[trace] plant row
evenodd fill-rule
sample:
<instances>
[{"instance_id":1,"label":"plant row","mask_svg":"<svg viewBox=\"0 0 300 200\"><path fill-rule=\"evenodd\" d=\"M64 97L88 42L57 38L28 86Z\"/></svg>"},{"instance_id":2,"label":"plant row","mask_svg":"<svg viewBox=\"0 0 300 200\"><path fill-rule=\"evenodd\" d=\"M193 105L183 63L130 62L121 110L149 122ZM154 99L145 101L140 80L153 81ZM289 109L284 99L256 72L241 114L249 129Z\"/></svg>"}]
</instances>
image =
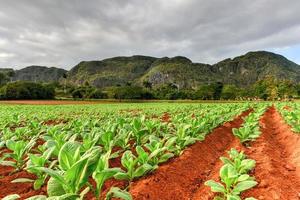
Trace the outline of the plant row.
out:
<instances>
[{"instance_id":1,"label":"plant row","mask_svg":"<svg viewBox=\"0 0 300 200\"><path fill-rule=\"evenodd\" d=\"M228 153L229 157L222 157L220 158L223 163L223 165L220 170L220 178L219 182L212 180L206 181L205 184L211 188L211 191L217 193L214 200L241 200L241 193L257 185L254 177L249 174L254 168L256 163L254 160L247 158L243 152L239 152L235 149L231 149ZM247 200L256 200L252 197L244 199Z\"/></svg>"},{"instance_id":2,"label":"plant row","mask_svg":"<svg viewBox=\"0 0 300 200\"><path fill-rule=\"evenodd\" d=\"M25 119L16 111L10 121L2 122L0 141L1 146L10 149L9 153L2 152L1 165L15 167L14 173L24 170L36 176L35 180L22 178L14 180L13 183L24 182L33 182L33 187L37 190L47 184L47 196L35 196L30 199L84 199L86 195L91 194L98 199L104 198L108 199L113 196L125 199L131 199L130 195L127 191L114 187L110 189L105 197L101 196L103 186L108 179L126 180L129 188L133 180L153 171L162 163L175 156L179 156L187 146L204 139L206 135L214 128L227 121L231 120L237 115L249 108L248 104L217 104L213 106L206 105L177 108L169 107L162 111L150 111L133 116L131 111L121 115L117 108L112 112L99 112L79 107L81 110L64 117L68 117L68 122L50 126L38 121L34 113ZM159 118L148 117L163 112L171 113L171 120L163 121ZM110 166L110 161L117 158L121 159L121 166L115 167ZM17 194L6 198L14 199L19 198ZM37 120L29 122L29 118ZM79 118L77 113L83 113ZM96 183L91 185L91 180ZM196 113L193 117L190 113ZM89 108L97 108L93 106Z\"/></svg>"}]
</instances>

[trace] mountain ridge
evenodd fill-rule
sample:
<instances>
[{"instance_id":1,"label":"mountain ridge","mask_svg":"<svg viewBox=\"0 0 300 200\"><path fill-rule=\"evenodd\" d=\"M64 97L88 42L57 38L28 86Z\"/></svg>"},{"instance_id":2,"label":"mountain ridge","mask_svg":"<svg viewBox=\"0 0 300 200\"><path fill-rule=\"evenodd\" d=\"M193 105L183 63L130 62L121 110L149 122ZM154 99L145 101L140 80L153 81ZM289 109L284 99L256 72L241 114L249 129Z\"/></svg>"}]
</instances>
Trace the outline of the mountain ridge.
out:
<instances>
[{"instance_id":1,"label":"mountain ridge","mask_svg":"<svg viewBox=\"0 0 300 200\"><path fill-rule=\"evenodd\" d=\"M266 51L252 51L243 55L232 58L225 59L214 64L196 63L192 62L189 58L181 56L156 58L156 57L140 55L111 57L102 60L82 61L68 71L63 69L54 67L50 68L41 66L30 66L19 70L15 70L14 80L47 81L45 82L62 80L64 74L67 74L67 80L69 84L80 85L86 83L100 88L121 85L126 85L131 84L142 85L146 82L150 83L153 87L158 87L164 84L172 83L177 85L181 88L194 88L202 84L208 84L214 82L222 82L225 84L233 84L239 86L247 86L252 84L258 80L270 75L280 79L288 79L296 82L300 82L300 66L281 55Z\"/></svg>"}]
</instances>

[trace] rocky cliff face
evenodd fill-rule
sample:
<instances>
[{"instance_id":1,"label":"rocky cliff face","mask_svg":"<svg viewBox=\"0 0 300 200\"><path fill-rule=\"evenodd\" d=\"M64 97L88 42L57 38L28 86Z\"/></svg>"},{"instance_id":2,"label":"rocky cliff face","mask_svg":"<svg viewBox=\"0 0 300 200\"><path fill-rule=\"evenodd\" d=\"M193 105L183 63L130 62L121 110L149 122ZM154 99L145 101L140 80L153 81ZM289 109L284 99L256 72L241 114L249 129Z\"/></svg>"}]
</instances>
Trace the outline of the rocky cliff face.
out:
<instances>
[{"instance_id":1,"label":"rocky cliff face","mask_svg":"<svg viewBox=\"0 0 300 200\"><path fill-rule=\"evenodd\" d=\"M151 83L153 87L157 87L163 84L174 84L181 88L193 88L200 85L219 81L225 84L234 84L238 86L246 86L252 84L258 80L262 79L266 76L271 75L279 79L288 79L296 82L300 82L300 66L280 55L264 51L259 51L255 52L250 52L244 55L231 59L226 59L213 65L198 63L194 63L187 58L179 56L171 58L166 57L160 58L145 56L117 57L106 59L99 61L82 61L68 72L66 70L52 67L51 68L39 66L31 66L14 72L13 80L42 81L50 82L60 80L67 72L67 79L69 83L76 85L87 83L101 88L104 87L131 84L143 85L143 83L147 82ZM9 71L13 69L0 69L0 71Z\"/></svg>"},{"instance_id":2,"label":"rocky cliff face","mask_svg":"<svg viewBox=\"0 0 300 200\"><path fill-rule=\"evenodd\" d=\"M80 84L86 81L93 85L100 87L119 85L123 85L129 82L141 85L145 81L150 82L155 87L164 84L171 83L179 85L182 88L191 88L196 87L200 84L205 84L218 81L228 84L234 84L238 86L246 86L252 84L268 75L272 75L280 79L289 79L295 81L300 81L300 66L288 60L284 57L270 52L259 51L257 52L250 52L242 56L237 57L233 59L227 59L213 65L194 63L187 58L181 56L170 58L166 57L162 58L156 58L144 56L118 57L98 61L82 62L75 66L69 73L69 82L76 84Z\"/></svg>"},{"instance_id":3,"label":"rocky cliff face","mask_svg":"<svg viewBox=\"0 0 300 200\"><path fill-rule=\"evenodd\" d=\"M12 79L14 81L20 80L24 81L43 82L48 82L59 81L63 76L63 75L67 73L67 71L63 69L53 67L47 68L49 67L39 66L31 66L18 70L15 71L13 76Z\"/></svg>"}]
</instances>

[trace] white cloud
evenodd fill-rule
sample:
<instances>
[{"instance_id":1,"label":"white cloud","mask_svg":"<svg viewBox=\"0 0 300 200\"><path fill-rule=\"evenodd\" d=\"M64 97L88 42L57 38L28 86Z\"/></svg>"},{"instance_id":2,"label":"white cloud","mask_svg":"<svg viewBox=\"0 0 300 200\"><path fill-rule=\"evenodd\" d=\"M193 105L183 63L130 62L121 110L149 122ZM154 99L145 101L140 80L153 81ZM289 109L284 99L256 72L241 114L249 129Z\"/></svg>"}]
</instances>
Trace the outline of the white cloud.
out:
<instances>
[{"instance_id":1,"label":"white cloud","mask_svg":"<svg viewBox=\"0 0 300 200\"><path fill-rule=\"evenodd\" d=\"M22 67L33 64L54 66L70 68L82 60L99 59L121 55L142 54L160 57L181 55L186 56L196 62L204 62L213 63L225 58L239 55L254 50L276 50L300 44L300 14L299 10L300 0L289 0L288 2L280 0L177 0L91 0L87 1L75 0L67 0L63 1L57 0L0 0L0 56L0 67L15 66ZM15 56L7 56L8 53Z\"/></svg>"}]
</instances>

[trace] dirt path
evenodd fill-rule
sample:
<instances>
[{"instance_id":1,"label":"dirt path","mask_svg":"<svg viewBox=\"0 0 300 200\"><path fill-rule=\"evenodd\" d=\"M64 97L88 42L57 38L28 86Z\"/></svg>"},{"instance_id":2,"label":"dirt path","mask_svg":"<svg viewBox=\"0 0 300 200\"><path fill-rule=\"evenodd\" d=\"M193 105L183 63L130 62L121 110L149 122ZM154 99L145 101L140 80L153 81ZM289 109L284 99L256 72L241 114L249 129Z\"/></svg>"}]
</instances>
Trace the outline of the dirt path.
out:
<instances>
[{"instance_id":1,"label":"dirt path","mask_svg":"<svg viewBox=\"0 0 300 200\"><path fill-rule=\"evenodd\" d=\"M217 166L220 156L224 155L226 150L238 143L238 142L232 134L231 130L240 126L243 122L242 117L248 115L250 111L245 112L234 120L223 125L216 129L210 134L206 138L203 142L198 142L187 149L184 152L181 156L164 165L160 166L158 170L151 175L135 182L132 186L130 191L133 196L133 199L138 200L144 199L159 200L185 200L192 199L194 194L207 179ZM209 191L208 186L205 190Z\"/></svg>"},{"instance_id":2,"label":"dirt path","mask_svg":"<svg viewBox=\"0 0 300 200\"><path fill-rule=\"evenodd\" d=\"M252 196L258 199L269 200L300 200L300 160L300 136L292 132L289 126L285 124L280 115L275 109L274 107L270 107L261 119L261 128L262 134L253 144L251 149L246 150L246 154L251 158L257 161L257 164L255 170L254 175L259 183L259 185L253 189L243 194L246 197Z\"/></svg>"}]
</instances>

